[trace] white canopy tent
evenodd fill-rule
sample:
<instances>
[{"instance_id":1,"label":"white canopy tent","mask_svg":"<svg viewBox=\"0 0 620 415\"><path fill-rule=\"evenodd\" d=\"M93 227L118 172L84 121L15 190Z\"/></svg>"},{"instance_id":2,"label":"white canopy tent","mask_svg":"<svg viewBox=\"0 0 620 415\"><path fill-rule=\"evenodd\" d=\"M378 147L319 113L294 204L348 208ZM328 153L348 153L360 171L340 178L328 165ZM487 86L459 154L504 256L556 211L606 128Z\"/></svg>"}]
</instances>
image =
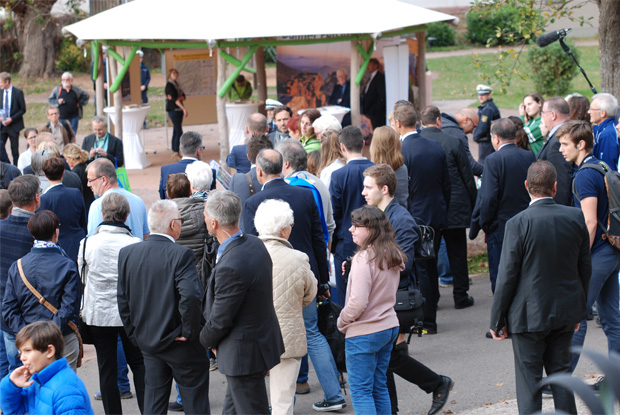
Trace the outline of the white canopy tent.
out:
<instances>
[{"instance_id":1,"label":"white canopy tent","mask_svg":"<svg viewBox=\"0 0 620 415\"><path fill-rule=\"evenodd\" d=\"M257 73L260 85L258 89L259 99L266 99L262 46L292 44L310 44L343 41L351 41L351 108L353 125L359 125L359 85L376 41L381 38L411 35L417 33L420 47L420 66L424 68L424 31L428 22L453 21L455 17L397 0L314 0L311 4L280 0L265 2L250 0L209 1L204 0L135 0L68 26L62 30L77 36L79 45L92 41L96 65L98 64L100 45L133 47L125 58L112 51L109 55L124 66L116 74L112 74L110 92L116 91L138 48L203 48L218 49L218 120L222 152L227 151L228 143L224 96L229 87L257 50ZM248 52L241 61L227 54L226 47L248 46ZM238 66L226 80L225 62Z\"/></svg>"}]
</instances>

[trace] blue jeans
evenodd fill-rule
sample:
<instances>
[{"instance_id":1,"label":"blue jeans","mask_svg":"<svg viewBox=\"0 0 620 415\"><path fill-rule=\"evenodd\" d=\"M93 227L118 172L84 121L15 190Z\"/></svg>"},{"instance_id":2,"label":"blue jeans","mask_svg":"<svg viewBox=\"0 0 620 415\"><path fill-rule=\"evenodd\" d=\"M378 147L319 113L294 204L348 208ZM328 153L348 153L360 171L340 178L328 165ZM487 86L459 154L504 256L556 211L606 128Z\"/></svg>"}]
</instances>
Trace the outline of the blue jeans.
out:
<instances>
[{"instance_id":1,"label":"blue jeans","mask_svg":"<svg viewBox=\"0 0 620 415\"><path fill-rule=\"evenodd\" d=\"M128 370L127 363L121 339L119 334L117 341L117 382L119 391L122 393L130 392L131 389L128 377Z\"/></svg>"},{"instance_id":2,"label":"blue jeans","mask_svg":"<svg viewBox=\"0 0 620 415\"><path fill-rule=\"evenodd\" d=\"M17 368L22 366L22 363L19 357L19 352L15 344L15 340L16 336L7 332L3 332L4 337L4 341L9 367L9 373L11 373Z\"/></svg>"},{"instance_id":3,"label":"blue jeans","mask_svg":"<svg viewBox=\"0 0 620 415\"><path fill-rule=\"evenodd\" d=\"M392 347L398 335L398 326L380 332L348 338L345 344L348 381L351 393L353 406L356 414L372 415L376 414L391 415L391 405L387 385L387 378L386 374L389 364Z\"/></svg>"},{"instance_id":4,"label":"blue jeans","mask_svg":"<svg viewBox=\"0 0 620 415\"><path fill-rule=\"evenodd\" d=\"M491 284L492 291L494 294L498 272L498 271L502 248L503 243L500 241L499 236L497 231L494 231L487 234L487 250L488 254L489 274Z\"/></svg>"},{"instance_id":5,"label":"blue jeans","mask_svg":"<svg viewBox=\"0 0 620 415\"><path fill-rule=\"evenodd\" d=\"M296 382L299 383L304 383L308 381L309 366L308 359L308 354L307 354L302 358L298 377Z\"/></svg>"},{"instance_id":6,"label":"blue jeans","mask_svg":"<svg viewBox=\"0 0 620 415\"><path fill-rule=\"evenodd\" d=\"M178 153L180 148L180 138L183 133L182 125L183 117L183 111L169 111L168 114L171 121L173 125L173 129L171 143L171 148L173 152Z\"/></svg>"},{"instance_id":7,"label":"blue jeans","mask_svg":"<svg viewBox=\"0 0 620 415\"><path fill-rule=\"evenodd\" d=\"M608 343L608 351L620 352L620 311L618 306L619 302L619 286L618 273L620 269L620 252L606 242L605 246L592 255L592 273L589 288L587 302L587 310L591 310L593 303L597 301L597 307L602 328L607 337ZM572 345L581 347L584 343L587 329L587 320L583 320L578 331L573 336ZM579 359L579 354L573 354L572 365L574 371Z\"/></svg>"},{"instance_id":8,"label":"blue jeans","mask_svg":"<svg viewBox=\"0 0 620 415\"><path fill-rule=\"evenodd\" d=\"M453 284L453 278L451 272L446 246L444 238L442 237L439 251L438 256L438 262L437 266L440 284Z\"/></svg>"},{"instance_id":9,"label":"blue jeans","mask_svg":"<svg viewBox=\"0 0 620 415\"><path fill-rule=\"evenodd\" d=\"M324 392L324 399L330 402L338 401L343 399L338 378L339 374L330 348L325 338L320 332L317 325L318 320L316 298L310 304L303 308L303 314L306 333L308 353L316 372L320 384Z\"/></svg>"}]
</instances>

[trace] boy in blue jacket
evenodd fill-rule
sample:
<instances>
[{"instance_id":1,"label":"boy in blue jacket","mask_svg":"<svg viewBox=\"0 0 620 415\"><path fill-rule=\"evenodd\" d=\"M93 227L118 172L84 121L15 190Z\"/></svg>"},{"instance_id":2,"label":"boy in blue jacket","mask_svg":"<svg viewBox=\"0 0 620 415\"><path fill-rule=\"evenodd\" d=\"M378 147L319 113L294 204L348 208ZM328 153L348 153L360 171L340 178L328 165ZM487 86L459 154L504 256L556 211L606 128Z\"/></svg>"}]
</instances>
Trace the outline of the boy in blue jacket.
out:
<instances>
[{"instance_id":1,"label":"boy in blue jacket","mask_svg":"<svg viewBox=\"0 0 620 415\"><path fill-rule=\"evenodd\" d=\"M16 336L16 345L20 353L20 359L23 365L4 377L0 383L0 406L3 414L27 414L31 415L42 414L94 414L86 388L81 380L70 367L63 356L63 336L57 325L50 321L39 321L23 327Z\"/></svg>"}]
</instances>

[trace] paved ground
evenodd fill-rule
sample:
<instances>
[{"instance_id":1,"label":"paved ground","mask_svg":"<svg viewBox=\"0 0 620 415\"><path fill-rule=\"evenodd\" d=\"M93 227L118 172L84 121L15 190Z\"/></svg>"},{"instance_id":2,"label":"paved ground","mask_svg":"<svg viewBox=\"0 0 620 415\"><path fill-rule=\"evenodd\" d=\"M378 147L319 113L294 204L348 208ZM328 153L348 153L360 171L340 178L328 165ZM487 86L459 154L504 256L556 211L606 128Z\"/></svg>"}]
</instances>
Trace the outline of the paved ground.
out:
<instances>
[{"instance_id":1,"label":"paved ground","mask_svg":"<svg viewBox=\"0 0 620 415\"><path fill-rule=\"evenodd\" d=\"M515 388L511 340L498 342L486 339L484 335L488 326L491 303L490 286L487 275L474 276L470 292L477 302L473 307L462 310L454 310L451 298L451 288L441 288L440 308L438 312L439 335L412 338L409 350L411 355L439 373L447 375L454 379L455 385L444 412L481 415L516 414ZM397 377L397 388L399 392L400 414L426 414L430 407L431 396ZM295 413L300 414L313 414L312 403L322 399L322 393L313 370L310 376L311 395L298 396ZM225 379L219 372L211 372L211 381L209 393L213 413L221 413L226 384ZM98 390L98 378L96 362L91 351L90 360L77 372L85 382L91 396ZM586 339L586 347L606 353L606 340L600 328L592 323ZM589 360L581 359L575 375L591 383L600 372ZM138 413L136 399L122 401L126 413ZM104 414L101 401L92 401L96 414ZM345 398L350 405L340 413L353 414L349 394ZM552 399L544 399L546 405L552 405ZM552 412L552 406L546 407L546 413ZM582 409L579 413L588 413Z\"/></svg>"}]
</instances>

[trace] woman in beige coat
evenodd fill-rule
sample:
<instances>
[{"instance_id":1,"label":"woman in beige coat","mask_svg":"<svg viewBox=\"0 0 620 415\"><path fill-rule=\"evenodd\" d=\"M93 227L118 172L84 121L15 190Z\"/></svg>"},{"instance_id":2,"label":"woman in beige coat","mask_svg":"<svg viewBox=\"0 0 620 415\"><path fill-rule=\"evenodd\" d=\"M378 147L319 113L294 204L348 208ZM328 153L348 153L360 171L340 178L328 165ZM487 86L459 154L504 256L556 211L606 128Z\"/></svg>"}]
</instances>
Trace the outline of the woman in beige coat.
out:
<instances>
[{"instance_id":1,"label":"woman in beige coat","mask_svg":"<svg viewBox=\"0 0 620 415\"><path fill-rule=\"evenodd\" d=\"M273 415L293 414L294 400L296 381L302 358L307 352L306 336L302 309L312 301L317 291L317 281L310 268L308 255L294 249L288 241L293 225L293 212L288 203L280 200L266 200L257 208L254 224L270 255L273 263L273 301L285 346L285 351L281 356L281 362L270 371L270 397Z\"/></svg>"}]
</instances>

